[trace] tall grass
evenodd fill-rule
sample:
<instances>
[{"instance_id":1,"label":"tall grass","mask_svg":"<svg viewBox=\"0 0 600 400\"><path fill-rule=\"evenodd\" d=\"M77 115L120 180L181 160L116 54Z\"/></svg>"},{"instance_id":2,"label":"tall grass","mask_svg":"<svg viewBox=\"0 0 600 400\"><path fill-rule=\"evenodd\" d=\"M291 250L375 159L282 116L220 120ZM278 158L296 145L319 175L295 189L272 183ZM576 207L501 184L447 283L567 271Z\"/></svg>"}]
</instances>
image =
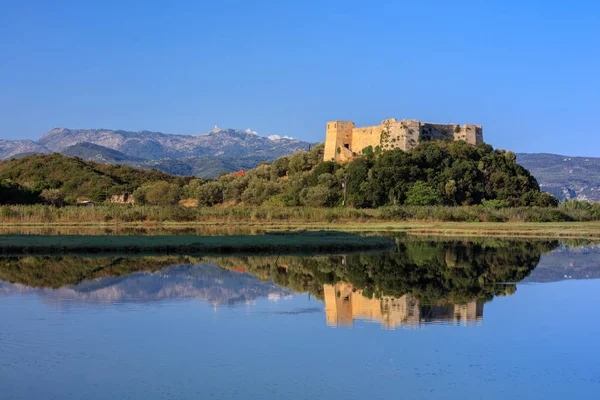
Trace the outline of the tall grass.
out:
<instances>
[{"instance_id":1,"label":"tall grass","mask_svg":"<svg viewBox=\"0 0 600 400\"><path fill-rule=\"evenodd\" d=\"M545 207L497 208L482 206L460 206L456 207L438 206L403 206L374 209L292 207L262 206L253 207L243 206L191 208L175 206L100 205L93 207L83 207L69 206L60 208L44 205L18 206L0 206L0 224L91 223L115 223L218 222L226 224L242 222L268 221L313 222L363 222L376 220L393 221L445 221L468 222L553 222L576 221L600 221L600 204L588 204L584 206L578 206L568 203L555 208Z\"/></svg>"}]
</instances>

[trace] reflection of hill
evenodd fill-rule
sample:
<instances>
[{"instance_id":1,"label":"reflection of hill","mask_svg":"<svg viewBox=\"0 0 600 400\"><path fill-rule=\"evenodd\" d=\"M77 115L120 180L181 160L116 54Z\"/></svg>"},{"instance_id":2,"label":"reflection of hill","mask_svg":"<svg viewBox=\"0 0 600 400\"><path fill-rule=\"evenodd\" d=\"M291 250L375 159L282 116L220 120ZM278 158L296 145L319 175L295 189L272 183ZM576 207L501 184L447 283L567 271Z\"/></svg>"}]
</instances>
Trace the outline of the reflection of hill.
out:
<instances>
[{"instance_id":1,"label":"reflection of hill","mask_svg":"<svg viewBox=\"0 0 600 400\"><path fill-rule=\"evenodd\" d=\"M249 272L264 280L272 280L279 285L288 287L297 292L309 292L319 298L324 298L323 284L350 283L358 290L363 290L367 296L392 296L399 298L407 294L422 302L429 304L466 304L475 299L489 302L494 296L514 293L516 287L513 283L519 282L533 270L539 261L541 253L550 251L557 246L556 242L538 241L534 242L493 240L475 243L462 241L427 241L410 239L398 243L397 249L393 251L342 256L294 257L229 257L216 259L220 266L229 269L242 266Z\"/></svg>"},{"instance_id":2,"label":"reflection of hill","mask_svg":"<svg viewBox=\"0 0 600 400\"><path fill-rule=\"evenodd\" d=\"M556 248L559 243L552 241L528 241L484 240L476 242L453 240L436 241L406 238L398 240L395 250L359 254L304 257L300 256L259 256L214 258L214 264L189 265L199 261L191 257L173 256L129 258L123 257L14 257L0 258L0 279L14 284L0 284L0 293L9 294L32 291L47 299L92 302L145 302L170 299L197 298L217 304L236 304L262 297L276 298L293 292L308 292L325 301L328 321L333 324L351 323L355 319L377 320L389 328L401 325L412 326L431 321L472 322L481 318L484 303L495 297L514 293L517 283L527 277L540 261L540 255ZM31 289L31 286L56 289ZM554 254L562 254L560 249Z\"/></svg>"},{"instance_id":3,"label":"reflection of hill","mask_svg":"<svg viewBox=\"0 0 600 400\"><path fill-rule=\"evenodd\" d=\"M68 285L73 285L83 281L106 277L123 276L141 271L155 271L169 266L194 262L194 258L183 256L123 257L86 257L64 256L28 256L24 257L0 257L0 280L14 283L18 283L32 287L46 287L57 288Z\"/></svg>"},{"instance_id":4,"label":"reflection of hill","mask_svg":"<svg viewBox=\"0 0 600 400\"><path fill-rule=\"evenodd\" d=\"M0 294L9 295L34 292L43 298L54 302L65 302L69 304L76 302L110 303L147 302L175 299L194 298L221 305L230 305L254 300L263 297L275 298L292 293L271 283L262 282L251 275L237 273L221 269L216 264L200 264L198 265L182 265L150 273L136 273L120 277L107 277L82 282L76 285L62 287L58 289L35 289L19 284L0 283Z\"/></svg>"},{"instance_id":5,"label":"reflection of hill","mask_svg":"<svg viewBox=\"0 0 600 400\"><path fill-rule=\"evenodd\" d=\"M596 279L600 278L600 246L586 246L574 248L560 245L560 247L548 254L543 254L537 267L524 281L529 282L550 282L568 279Z\"/></svg>"}]
</instances>

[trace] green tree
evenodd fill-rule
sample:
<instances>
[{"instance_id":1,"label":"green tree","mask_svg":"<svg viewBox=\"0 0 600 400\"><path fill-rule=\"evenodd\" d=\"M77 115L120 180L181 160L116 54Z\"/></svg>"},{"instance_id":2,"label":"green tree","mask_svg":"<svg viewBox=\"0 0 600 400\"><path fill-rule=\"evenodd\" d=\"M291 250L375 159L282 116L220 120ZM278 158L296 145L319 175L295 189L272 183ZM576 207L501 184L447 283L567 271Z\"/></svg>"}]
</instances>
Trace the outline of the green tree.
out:
<instances>
[{"instance_id":1,"label":"green tree","mask_svg":"<svg viewBox=\"0 0 600 400\"><path fill-rule=\"evenodd\" d=\"M40 193L40 197L44 199L48 203L53 205L59 207L63 206L65 201L65 197L61 190L57 189L45 189Z\"/></svg>"},{"instance_id":2,"label":"green tree","mask_svg":"<svg viewBox=\"0 0 600 400\"><path fill-rule=\"evenodd\" d=\"M406 200L406 204L419 206L438 205L443 203L443 199L440 193L435 189L426 183L422 181L418 181L409 189Z\"/></svg>"},{"instance_id":3,"label":"green tree","mask_svg":"<svg viewBox=\"0 0 600 400\"><path fill-rule=\"evenodd\" d=\"M180 189L177 185L169 183L165 181L159 181L148 185L146 190L145 197L146 203L153 205L170 205L175 204L178 202L180 195Z\"/></svg>"},{"instance_id":4,"label":"green tree","mask_svg":"<svg viewBox=\"0 0 600 400\"><path fill-rule=\"evenodd\" d=\"M198 188L197 193L198 205L205 206L212 206L219 203L223 203L223 195L224 191L223 184L219 181L215 181L206 183Z\"/></svg>"}]
</instances>

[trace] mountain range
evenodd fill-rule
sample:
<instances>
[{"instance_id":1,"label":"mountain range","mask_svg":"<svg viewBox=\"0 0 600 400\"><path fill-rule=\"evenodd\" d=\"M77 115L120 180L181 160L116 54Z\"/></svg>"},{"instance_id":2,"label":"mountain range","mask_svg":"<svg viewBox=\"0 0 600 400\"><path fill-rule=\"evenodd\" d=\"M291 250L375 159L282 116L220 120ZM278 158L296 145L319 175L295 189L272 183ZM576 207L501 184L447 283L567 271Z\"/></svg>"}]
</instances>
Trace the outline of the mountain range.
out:
<instances>
[{"instance_id":1,"label":"mountain range","mask_svg":"<svg viewBox=\"0 0 600 400\"><path fill-rule=\"evenodd\" d=\"M542 190L551 193L560 200L573 199L593 201L600 201L600 158L586 157L575 157L541 153L535 153L531 154L523 153L517 155L517 161L524 167L528 169L537 180Z\"/></svg>"},{"instance_id":2,"label":"mountain range","mask_svg":"<svg viewBox=\"0 0 600 400\"><path fill-rule=\"evenodd\" d=\"M194 135L179 135L148 131L132 132L120 130L94 129L76 129L56 128L49 131L36 141L28 140L0 140L0 160L24 156L36 153L49 153L56 152L71 156L76 156L86 160L107 163L116 163L145 168L153 168L175 174L214 178L221 173L253 168L263 161L270 161L275 158L309 148L311 143L275 135L263 137L250 130L221 129L216 128L206 134Z\"/></svg>"},{"instance_id":3,"label":"mountain range","mask_svg":"<svg viewBox=\"0 0 600 400\"><path fill-rule=\"evenodd\" d=\"M179 135L148 131L132 132L120 130L96 129L77 129L55 128L46 133L38 140L0 140L0 160L38 153L49 153L56 152L96 162L127 165L140 168L151 168L172 174L214 178L222 173L255 168L260 162L269 161L281 156L308 149L313 143L277 136L263 137L250 130L222 129L216 127L211 132L197 135ZM600 201L600 158L566 156L541 153L518 153L517 160L535 176L543 190L551 193L561 200L574 199Z\"/></svg>"}]
</instances>

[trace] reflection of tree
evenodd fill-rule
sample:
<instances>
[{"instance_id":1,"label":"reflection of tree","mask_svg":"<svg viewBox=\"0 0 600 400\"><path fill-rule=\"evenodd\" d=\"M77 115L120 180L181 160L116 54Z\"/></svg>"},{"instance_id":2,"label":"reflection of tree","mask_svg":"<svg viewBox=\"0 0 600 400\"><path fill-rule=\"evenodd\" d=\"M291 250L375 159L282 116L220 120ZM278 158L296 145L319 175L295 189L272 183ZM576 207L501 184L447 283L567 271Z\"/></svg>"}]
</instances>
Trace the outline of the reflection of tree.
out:
<instances>
[{"instance_id":1,"label":"reflection of tree","mask_svg":"<svg viewBox=\"0 0 600 400\"><path fill-rule=\"evenodd\" d=\"M411 296L422 303L431 304L465 304L473 300L490 301L494 296L514 293L515 287L511 282L518 282L528 275L539 261L540 254L551 250L559 244L554 241L522 241L488 240L471 242L455 241L426 241L414 238L405 238L397 241L397 248L392 251L356 254L306 257L296 256L266 256L228 257L214 259L221 267L250 273L263 280L273 280L277 285L290 288L297 292L309 292L320 299L324 298L324 285L344 282L349 284L364 297L373 298ZM38 256L32 257L0 257L0 280L32 286L57 288L87 280L110 276L121 276L140 271L153 271L173 265L196 263L199 259L181 256L143 257L101 257Z\"/></svg>"},{"instance_id":2,"label":"reflection of tree","mask_svg":"<svg viewBox=\"0 0 600 400\"><path fill-rule=\"evenodd\" d=\"M409 294L419 301L430 304L451 303L466 303L475 299L487 301L498 295L512 294L516 289L514 283L523 279L533 270L539 261L541 253L550 251L559 245L556 241L517 241L495 240L475 242L451 241L428 241L409 239L400 241L395 251L341 256L297 257L234 257L218 259L220 266L227 268L243 266L244 270L264 280L272 280L279 285L288 287L297 292L308 292L323 299L323 285L344 281L348 283L368 297L394 296L399 297Z\"/></svg>"},{"instance_id":3,"label":"reflection of tree","mask_svg":"<svg viewBox=\"0 0 600 400\"><path fill-rule=\"evenodd\" d=\"M76 284L85 280L114 276L122 276L141 271L153 271L173 265L194 263L194 259L186 256L140 257L97 257L51 256L30 256L26 257L0 257L0 280L14 283L18 283L33 287L41 287L58 288L63 286Z\"/></svg>"}]
</instances>

